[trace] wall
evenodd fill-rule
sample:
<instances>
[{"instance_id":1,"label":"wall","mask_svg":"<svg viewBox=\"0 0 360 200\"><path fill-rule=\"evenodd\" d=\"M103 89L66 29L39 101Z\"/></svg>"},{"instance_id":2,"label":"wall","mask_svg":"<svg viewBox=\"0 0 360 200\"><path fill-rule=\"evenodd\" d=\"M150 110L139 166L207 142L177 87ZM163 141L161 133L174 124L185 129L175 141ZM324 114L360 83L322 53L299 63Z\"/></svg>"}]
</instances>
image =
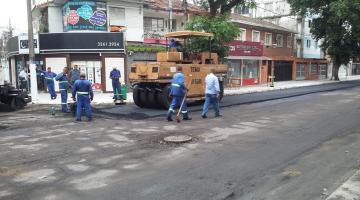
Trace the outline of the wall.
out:
<instances>
[{"instance_id":1,"label":"wall","mask_svg":"<svg viewBox=\"0 0 360 200\"><path fill-rule=\"evenodd\" d=\"M49 29L49 33L59 33L63 32L63 22L62 11L61 7L50 6L52 7L48 7L48 15Z\"/></svg>"},{"instance_id":2,"label":"wall","mask_svg":"<svg viewBox=\"0 0 360 200\"><path fill-rule=\"evenodd\" d=\"M114 1L108 1L108 9L109 7L113 7L124 8L125 10L125 24L126 28L127 28L125 33L127 41L140 42L144 41L143 40L142 38L143 34L143 13L142 4L140 0L133 0L132 3L127 1L126 2L113 0ZM109 16L111 14L109 13L108 13ZM109 9L108 10L110 13Z\"/></svg>"},{"instance_id":3,"label":"wall","mask_svg":"<svg viewBox=\"0 0 360 200\"><path fill-rule=\"evenodd\" d=\"M304 38L303 44L304 42L304 58L321 58L321 49L318 47L320 46L319 42L315 40L312 37L306 36ZM310 47L307 47L307 41L309 40L311 44Z\"/></svg>"}]
</instances>

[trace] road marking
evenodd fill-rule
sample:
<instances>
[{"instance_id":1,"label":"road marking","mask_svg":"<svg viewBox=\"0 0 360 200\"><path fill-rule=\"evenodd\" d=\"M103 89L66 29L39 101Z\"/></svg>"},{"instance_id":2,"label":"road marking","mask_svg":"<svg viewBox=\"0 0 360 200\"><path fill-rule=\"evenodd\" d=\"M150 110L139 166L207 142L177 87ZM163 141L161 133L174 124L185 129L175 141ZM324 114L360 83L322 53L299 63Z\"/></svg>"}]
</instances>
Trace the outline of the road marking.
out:
<instances>
[{"instance_id":1,"label":"road marking","mask_svg":"<svg viewBox=\"0 0 360 200\"><path fill-rule=\"evenodd\" d=\"M360 198L360 170L359 170L351 177L337 189L325 200L359 200Z\"/></svg>"}]
</instances>

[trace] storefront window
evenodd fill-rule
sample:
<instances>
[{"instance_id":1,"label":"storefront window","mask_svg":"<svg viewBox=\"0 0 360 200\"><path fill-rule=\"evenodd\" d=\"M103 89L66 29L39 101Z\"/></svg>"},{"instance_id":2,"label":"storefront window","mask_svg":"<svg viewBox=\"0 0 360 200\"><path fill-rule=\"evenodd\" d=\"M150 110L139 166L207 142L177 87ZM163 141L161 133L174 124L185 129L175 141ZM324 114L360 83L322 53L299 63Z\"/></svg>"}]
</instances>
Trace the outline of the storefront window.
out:
<instances>
[{"instance_id":1,"label":"storefront window","mask_svg":"<svg viewBox=\"0 0 360 200\"><path fill-rule=\"evenodd\" d=\"M298 80L305 79L305 64L297 64L296 71L296 79Z\"/></svg>"},{"instance_id":2,"label":"storefront window","mask_svg":"<svg viewBox=\"0 0 360 200\"><path fill-rule=\"evenodd\" d=\"M352 68L352 75L360 75L360 63L353 63Z\"/></svg>"},{"instance_id":3,"label":"storefront window","mask_svg":"<svg viewBox=\"0 0 360 200\"><path fill-rule=\"evenodd\" d=\"M241 60L231 60L229 63L230 67L229 72L230 77L240 77L241 72L240 68L241 64Z\"/></svg>"},{"instance_id":4,"label":"storefront window","mask_svg":"<svg viewBox=\"0 0 360 200\"><path fill-rule=\"evenodd\" d=\"M325 79L327 75L327 65L325 64L320 64L319 67L319 79Z\"/></svg>"},{"instance_id":5,"label":"storefront window","mask_svg":"<svg viewBox=\"0 0 360 200\"><path fill-rule=\"evenodd\" d=\"M259 70L259 61L255 60L243 60L243 78L258 78Z\"/></svg>"},{"instance_id":6,"label":"storefront window","mask_svg":"<svg viewBox=\"0 0 360 200\"><path fill-rule=\"evenodd\" d=\"M316 75L317 73L317 64L311 64L310 67L310 74L312 75Z\"/></svg>"}]
</instances>

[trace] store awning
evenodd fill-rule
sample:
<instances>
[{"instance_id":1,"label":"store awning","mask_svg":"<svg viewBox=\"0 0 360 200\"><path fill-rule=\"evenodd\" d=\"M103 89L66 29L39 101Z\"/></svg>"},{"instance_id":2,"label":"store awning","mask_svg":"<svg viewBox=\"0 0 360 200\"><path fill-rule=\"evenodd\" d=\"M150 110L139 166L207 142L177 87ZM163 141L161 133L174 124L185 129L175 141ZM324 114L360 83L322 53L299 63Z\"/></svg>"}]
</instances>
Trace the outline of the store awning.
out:
<instances>
[{"instance_id":1,"label":"store awning","mask_svg":"<svg viewBox=\"0 0 360 200\"><path fill-rule=\"evenodd\" d=\"M227 58L225 59L234 60L272 60L271 58L263 56L229 56L224 58Z\"/></svg>"}]
</instances>

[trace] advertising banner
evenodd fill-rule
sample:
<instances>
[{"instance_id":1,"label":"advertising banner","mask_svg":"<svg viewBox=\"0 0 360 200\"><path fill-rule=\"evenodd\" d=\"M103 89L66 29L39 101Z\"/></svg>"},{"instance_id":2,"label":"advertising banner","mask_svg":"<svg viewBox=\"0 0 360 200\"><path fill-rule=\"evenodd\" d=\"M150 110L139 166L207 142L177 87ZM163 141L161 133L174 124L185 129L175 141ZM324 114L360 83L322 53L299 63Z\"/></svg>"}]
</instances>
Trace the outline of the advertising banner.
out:
<instances>
[{"instance_id":1,"label":"advertising banner","mask_svg":"<svg viewBox=\"0 0 360 200\"><path fill-rule=\"evenodd\" d=\"M241 41L234 41L228 44L228 45L230 49L229 51L229 55L232 56L262 56L263 54L263 44L262 46L260 42Z\"/></svg>"},{"instance_id":2,"label":"advertising banner","mask_svg":"<svg viewBox=\"0 0 360 200\"><path fill-rule=\"evenodd\" d=\"M18 44L19 54L29 54L28 37L27 35L22 35L18 37ZM36 33L34 36L34 52L35 54L39 54L39 37Z\"/></svg>"},{"instance_id":3,"label":"advertising banner","mask_svg":"<svg viewBox=\"0 0 360 200\"><path fill-rule=\"evenodd\" d=\"M98 2L94 0L73 0L67 2L63 7L63 13L64 31L83 30L107 31L107 14L106 3L102 2Z\"/></svg>"}]
</instances>

